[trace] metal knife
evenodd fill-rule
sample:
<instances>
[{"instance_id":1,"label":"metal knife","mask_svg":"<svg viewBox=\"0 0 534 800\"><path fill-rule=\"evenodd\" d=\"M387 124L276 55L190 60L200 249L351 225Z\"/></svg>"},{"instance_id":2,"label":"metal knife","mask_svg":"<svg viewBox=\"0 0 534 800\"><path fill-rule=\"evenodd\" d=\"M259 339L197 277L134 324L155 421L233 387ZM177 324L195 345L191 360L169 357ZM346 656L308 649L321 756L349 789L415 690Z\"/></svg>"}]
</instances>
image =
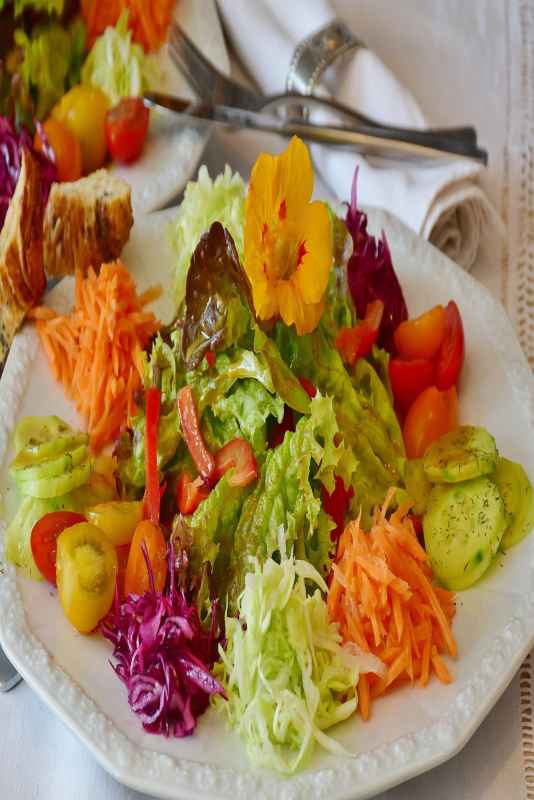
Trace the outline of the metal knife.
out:
<instances>
[{"instance_id":1,"label":"metal knife","mask_svg":"<svg viewBox=\"0 0 534 800\"><path fill-rule=\"evenodd\" d=\"M276 116L223 105L218 105L203 101L191 101L174 96L150 91L143 96L146 105L158 107L197 119L209 120L234 127L274 133L285 136L297 135L307 141L349 148L365 154L400 160L434 161L438 159L465 158L487 165L488 153L470 142L448 137L441 132L423 131L403 132L402 137L388 128L373 127L362 125L351 127L318 124L297 120L286 120Z\"/></svg>"}]
</instances>

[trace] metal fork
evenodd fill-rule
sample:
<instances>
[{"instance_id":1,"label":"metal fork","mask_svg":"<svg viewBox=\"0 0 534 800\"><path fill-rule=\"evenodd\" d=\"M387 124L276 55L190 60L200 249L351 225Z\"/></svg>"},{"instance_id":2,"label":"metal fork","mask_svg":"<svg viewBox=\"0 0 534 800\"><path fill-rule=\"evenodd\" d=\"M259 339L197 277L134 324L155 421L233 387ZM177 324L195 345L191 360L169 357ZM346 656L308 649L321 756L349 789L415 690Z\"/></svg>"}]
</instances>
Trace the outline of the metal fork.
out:
<instances>
[{"instance_id":1,"label":"metal fork","mask_svg":"<svg viewBox=\"0 0 534 800\"><path fill-rule=\"evenodd\" d=\"M5 654L1 646L0 647L0 692L6 692L15 687L22 679Z\"/></svg>"},{"instance_id":2,"label":"metal fork","mask_svg":"<svg viewBox=\"0 0 534 800\"><path fill-rule=\"evenodd\" d=\"M444 136L475 147L477 142L476 130L471 126L448 128L434 128L424 131L419 129L399 128L383 124L337 101L312 95L304 95L293 92L287 92L271 95L262 95L247 88L222 74L202 53L174 19L171 29L168 43L170 56L199 98L217 104L236 107L253 111L266 111L273 112L295 106L328 110L359 125L389 131L399 139L404 134L411 135L416 134L425 138L429 146L435 145L438 139Z\"/></svg>"}]
</instances>

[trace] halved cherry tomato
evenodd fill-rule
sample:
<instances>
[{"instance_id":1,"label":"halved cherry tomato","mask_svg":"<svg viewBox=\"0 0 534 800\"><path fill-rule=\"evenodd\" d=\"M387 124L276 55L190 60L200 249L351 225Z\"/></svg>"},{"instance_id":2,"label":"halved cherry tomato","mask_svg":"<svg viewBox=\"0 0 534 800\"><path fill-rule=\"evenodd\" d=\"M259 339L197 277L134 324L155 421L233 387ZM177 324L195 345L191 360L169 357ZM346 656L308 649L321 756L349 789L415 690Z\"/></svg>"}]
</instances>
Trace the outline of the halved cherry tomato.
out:
<instances>
[{"instance_id":1,"label":"halved cherry tomato","mask_svg":"<svg viewBox=\"0 0 534 800\"><path fill-rule=\"evenodd\" d=\"M354 327L350 328L345 327L340 330L336 338L336 346L345 361L350 365L354 364L357 359L368 355L377 340L384 309L384 303L380 300L375 300L367 305L365 317L362 321L358 322Z\"/></svg>"},{"instance_id":2,"label":"halved cherry tomato","mask_svg":"<svg viewBox=\"0 0 534 800\"><path fill-rule=\"evenodd\" d=\"M133 537L136 528L143 516L143 503L139 501L112 501L98 504L86 510L87 520L103 531L114 546L129 545Z\"/></svg>"},{"instance_id":3,"label":"halved cherry tomato","mask_svg":"<svg viewBox=\"0 0 534 800\"><path fill-rule=\"evenodd\" d=\"M344 530L345 524L345 518L348 508L350 500L355 494L351 486L347 492L341 476L336 476L335 483L335 487L333 493L329 494L324 486L322 490L323 506L324 511L331 516L337 527L331 533L331 540L336 541Z\"/></svg>"},{"instance_id":4,"label":"halved cherry tomato","mask_svg":"<svg viewBox=\"0 0 534 800\"><path fill-rule=\"evenodd\" d=\"M145 514L156 526L159 522L161 495L160 491L157 458L158 429L161 399L159 390L151 385L146 392L145 450L145 485L144 508Z\"/></svg>"},{"instance_id":5,"label":"halved cherry tomato","mask_svg":"<svg viewBox=\"0 0 534 800\"><path fill-rule=\"evenodd\" d=\"M215 468L215 461L213 455L208 449L204 441L200 428L194 395L190 385L186 385L179 390L177 397L177 403L180 417L183 436L194 463L202 477L207 480L211 478Z\"/></svg>"},{"instance_id":6,"label":"halved cherry tomato","mask_svg":"<svg viewBox=\"0 0 534 800\"><path fill-rule=\"evenodd\" d=\"M408 360L395 357L389 363L389 375L396 408L404 415L421 392L434 383L434 362L428 359L418 359Z\"/></svg>"},{"instance_id":7,"label":"halved cherry tomato","mask_svg":"<svg viewBox=\"0 0 534 800\"><path fill-rule=\"evenodd\" d=\"M304 377L300 377L299 380L300 383L310 398L312 399L317 395L317 390L313 383Z\"/></svg>"},{"instance_id":8,"label":"halved cherry tomato","mask_svg":"<svg viewBox=\"0 0 534 800\"><path fill-rule=\"evenodd\" d=\"M437 356L436 366L435 383L438 389L445 390L457 384L463 366L465 350L463 325L461 316L457 304L451 300L446 307L446 329L445 336Z\"/></svg>"},{"instance_id":9,"label":"halved cherry tomato","mask_svg":"<svg viewBox=\"0 0 534 800\"><path fill-rule=\"evenodd\" d=\"M124 585L128 559L129 555L130 543L116 547L117 559L118 566L117 577L119 596L121 598L125 597Z\"/></svg>"},{"instance_id":10,"label":"halved cherry tomato","mask_svg":"<svg viewBox=\"0 0 534 800\"><path fill-rule=\"evenodd\" d=\"M97 88L85 85L77 85L64 94L52 110L51 116L67 127L80 143L82 155L82 168L85 175L103 166L107 150L105 127L106 114L109 104L106 94Z\"/></svg>"},{"instance_id":11,"label":"halved cherry tomato","mask_svg":"<svg viewBox=\"0 0 534 800\"><path fill-rule=\"evenodd\" d=\"M123 163L130 163L136 160L141 153L147 135L149 123L149 110L140 98L125 98L107 112L105 125L107 146L113 159Z\"/></svg>"},{"instance_id":12,"label":"halved cherry tomato","mask_svg":"<svg viewBox=\"0 0 534 800\"><path fill-rule=\"evenodd\" d=\"M154 579L154 589L160 593L164 589L167 573L167 545L160 527L148 520L143 520L137 527L130 547L125 578L125 595L133 594L140 595L151 589L149 576L141 544L144 540Z\"/></svg>"},{"instance_id":13,"label":"halved cherry tomato","mask_svg":"<svg viewBox=\"0 0 534 800\"><path fill-rule=\"evenodd\" d=\"M177 485L177 507L181 514L192 514L198 506L209 494L209 490L206 486L202 478L198 476L194 481L185 469L180 475Z\"/></svg>"},{"instance_id":14,"label":"halved cherry tomato","mask_svg":"<svg viewBox=\"0 0 534 800\"><path fill-rule=\"evenodd\" d=\"M278 446L283 442L286 431L295 431L295 425L293 413L290 407L286 405L284 409L284 415L281 422L276 422L271 428L268 435L269 444L269 448L273 449Z\"/></svg>"},{"instance_id":15,"label":"halved cherry tomato","mask_svg":"<svg viewBox=\"0 0 534 800\"><path fill-rule=\"evenodd\" d=\"M44 578L56 586L56 564L57 538L64 530L80 522L85 522L85 517L81 514L68 511L58 511L45 514L33 527L30 541L32 553L36 565Z\"/></svg>"},{"instance_id":16,"label":"halved cherry tomato","mask_svg":"<svg viewBox=\"0 0 534 800\"><path fill-rule=\"evenodd\" d=\"M49 118L42 125L42 130L51 149L59 181L77 181L82 175L82 152L80 142L76 136L61 122L53 118ZM36 150L42 152L46 150L46 146L41 135L41 126L38 126L34 139L34 146Z\"/></svg>"},{"instance_id":17,"label":"halved cherry tomato","mask_svg":"<svg viewBox=\"0 0 534 800\"><path fill-rule=\"evenodd\" d=\"M59 536L57 542L57 582L60 602L66 616L73 626L82 633L90 633L98 623L110 610L115 593L118 564L116 551L103 532L90 523L82 522L64 530Z\"/></svg>"},{"instance_id":18,"label":"halved cherry tomato","mask_svg":"<svg viewBox=\"0 0 534 800\"><path fill-rule=\"evenodd\" d=\"M408 458L421 458L430 444L451 430L458 426L458 404L455 386L445 392L440 392L435 386L431 386L422 392L411 406L404 423L403 432L406 451Z\"/></svg>"},{"instance_id":19,"label":"halved cherry tomato","mask_svg":"<svg viewBox=\"0 0 534 800\"><path fill-rule=\"evenodd\" d=\"M416 318L404 321L396 329L394 335L394 342L399 354L406 359L432 359L439 349L444 338L446 326L446 318L444 306L438 305Z\"/></svg>"},{"instance_id":20,"label":"halved cherry tomato","mask_svg":"<svg viewBox=\"0 0 534 800\"><path fill-rule=\"evenodd\" d=\"M228 479L228 484L232 486L245 486L257 479L258 471L256 459L252 448L248 441L241 437L237 437L229 442L215 453L215 469L214 476L218 481L228 470L233 470Z\"/></svg>"}]
</instances>

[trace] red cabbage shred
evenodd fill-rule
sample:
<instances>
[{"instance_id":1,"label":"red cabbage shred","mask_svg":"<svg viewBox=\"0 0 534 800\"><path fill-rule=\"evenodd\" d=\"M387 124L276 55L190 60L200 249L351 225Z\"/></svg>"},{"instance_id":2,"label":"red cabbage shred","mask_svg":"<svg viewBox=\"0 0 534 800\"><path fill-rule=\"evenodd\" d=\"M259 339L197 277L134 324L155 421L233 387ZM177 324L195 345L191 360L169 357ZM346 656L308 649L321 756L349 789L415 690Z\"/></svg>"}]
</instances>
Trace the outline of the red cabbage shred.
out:
<instances>
[{"instance_id":1,"label":"red cabbage shred","mask_svg":"<svg viewBox=\"0 0 534 800\"><path fill-rule=\"evenodd\" d=\"M193 734L197 719L207 708L211 695L219 694L225 697L224 689L210 671L218 657L218 644L221 638L217 623L217 608L215 603L212 612L212 624L207 632L202 625L196 606L188 603L185 594L175 588L174 565L174 552L171 546L169 556L170 565L168 587L164 593L155 591L148 553L144 552L149 573L151 590L139 596L131 594L120 603L116 594L115 607L101 625L102 634L113 644L114 670L127 688L130 707L139 716L146 732L179 738Z\"/></svg>"},{"instance_id":2,"label":"red cabbage shred","mask_svg":"<svg viewBox=\"0 0 534 800\"><path fill-rule=\"evenodd\" d=\"M21 168L22 149L27 148L39 164L41 180L41 188L44 204L47 201L51 185L57 178L56 168L52 159L44 153L35 150L30 132L23 125L18 132L10 119L0 116L0 230L2 228L9 203L14 192Z\"/></svg>"},{"instance_id":3,"label":"red cabbage shred","mask_svg":"<svg viewBox=\"0 0 534 800\"><path fill-rule=\"evenodd\" d=\"M367 215L357 208L357 183L358 169L356 168L353 180L350 204L348 208L345 223L353 241L353 252L347 264L347 273L348 283L357 314L360 319L364 319L368 303L378 299L384 303L384 311L378 337L378 345L393 355L396 349L394 344L393 335L399 324L408 318L408 311L400 284L394 270L388 244L383 230L379 240L367 232Z\"/></svg>"}]
</instances>

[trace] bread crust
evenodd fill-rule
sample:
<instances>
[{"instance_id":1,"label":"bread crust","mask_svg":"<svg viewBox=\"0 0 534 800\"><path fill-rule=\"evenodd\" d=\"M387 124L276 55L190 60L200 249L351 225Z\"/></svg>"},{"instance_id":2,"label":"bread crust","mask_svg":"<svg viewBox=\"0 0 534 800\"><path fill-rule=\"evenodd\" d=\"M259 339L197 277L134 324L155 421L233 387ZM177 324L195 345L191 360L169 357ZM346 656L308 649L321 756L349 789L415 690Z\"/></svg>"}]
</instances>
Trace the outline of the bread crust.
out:
<instances>
[{"instance_id":1,"label":"bread crust","mask_svg":"<svg viewBox=\"0 0 534 800\"><path fill-rule=\"evenodd\" d=\"M59 277L80 270L85 274L90 266L98 271L102 263L113 261L119 257L128 238L133 222L130 187L126 182L102 169L76 182L53 185L44 217L43 254L46 272L49 277Z\"/></svg>"}]
</instances>

